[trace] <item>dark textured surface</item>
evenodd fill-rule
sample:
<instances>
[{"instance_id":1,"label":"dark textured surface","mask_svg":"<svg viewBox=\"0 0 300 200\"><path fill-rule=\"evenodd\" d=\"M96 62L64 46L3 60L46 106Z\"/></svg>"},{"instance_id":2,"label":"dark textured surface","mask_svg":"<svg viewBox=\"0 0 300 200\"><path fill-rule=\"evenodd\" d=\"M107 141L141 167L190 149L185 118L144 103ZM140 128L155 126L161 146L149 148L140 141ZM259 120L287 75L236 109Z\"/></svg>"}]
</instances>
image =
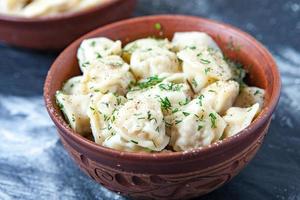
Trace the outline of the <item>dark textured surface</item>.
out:
<instances>
[{"instance_id":1,"label":"dark textured surface","mask_svg":"<svg viewBox=\"0 0 300 200\"><path fill-rule=\"evenodd\" d=\"M283 84L282 95L269 132L261 149L251 163L235 178L228 184L201 199L208 199L279 199L296 200L300 199L300 77L300 1L258 0L247 1L235 0L160 0L140 0L134 15L142 15L170 13L188 14L211 18L234 25L250 33L268 47L275 57L281 71ZM78 169L64 151L53 126L43 106L42 95L43 82L48 69L57 54L53 53L43 53L9 47L2 44L0 48L0 140L0 199L119 199L123 198L102 188L87 177Z\"/></svg>"}]
</instances>

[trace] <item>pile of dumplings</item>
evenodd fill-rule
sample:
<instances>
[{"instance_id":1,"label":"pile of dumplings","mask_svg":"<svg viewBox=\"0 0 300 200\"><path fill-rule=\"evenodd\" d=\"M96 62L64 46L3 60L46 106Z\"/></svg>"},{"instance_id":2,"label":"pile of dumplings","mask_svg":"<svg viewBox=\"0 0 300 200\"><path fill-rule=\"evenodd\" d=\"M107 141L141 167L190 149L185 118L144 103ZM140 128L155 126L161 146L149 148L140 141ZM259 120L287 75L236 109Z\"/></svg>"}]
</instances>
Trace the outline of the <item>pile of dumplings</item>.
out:
<instances>
[{"instance_id":1,"label":"pile of dumplings","mask_svg":"<svg viewBox=\"0 0 300 200\"><path fill-rule=\"evenodd\" d=\"M3 14L13 15L25 17L39 17L44 16L53 15L66 12L73 12L89 8L100 4L109 0L0 0L0 13Z\"/></svg>"},{"instance_id":2,"label":"pile of dumplings","mask_svg":"<svg viewBox=\"0 0 300 200\"><path fill-rule=\"evenodd\" d=\"M215 142L234 135L247 127L259 113L264 103L264 89L248 86L243 82L246 72L241 66L227 59L213 39L208 34L201 32L177 32L171 42L167 39L143 38L129 43L122 49L121 41L114 41L103 37L87 39L82 42L77 54L80 68L83 74L72 78L66 81L61 90L56 92L56 100L71 128L77 133L87 137L92 134L94 140L97 144L114 149L131 152L149 152L184 151L207 146Z\"/></svg>"}]
</instances>

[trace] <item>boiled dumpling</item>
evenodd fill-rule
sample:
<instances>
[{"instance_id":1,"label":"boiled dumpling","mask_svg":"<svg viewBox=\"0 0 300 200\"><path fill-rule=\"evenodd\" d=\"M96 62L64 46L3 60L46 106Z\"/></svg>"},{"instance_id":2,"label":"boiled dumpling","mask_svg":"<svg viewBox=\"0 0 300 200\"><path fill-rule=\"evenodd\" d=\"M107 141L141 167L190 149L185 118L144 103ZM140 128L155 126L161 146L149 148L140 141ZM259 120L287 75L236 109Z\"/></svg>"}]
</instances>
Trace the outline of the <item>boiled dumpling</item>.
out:
<instances>
[{"instance_id":1,"label":"boiled dumpling","mask_svg":"<svg viewBox=\"0 0 300 200\"><path fill-rule=\"evenodd\" d=\"M129 65L122 60L120 56L109 56L104 59L100 59L96 62L92 63L92 65L84 72L82 80L82 92L86 94L87 93L100 92L105 93L109 92L121 94L121 95L125 94L130 83L135 82L134 78L129 70Z\"/></svg>"},{"instance_id":2,"label":"boiled dumpling","mask_svg":"<svg viewBox=\"0 0 300 200\"><path fill-rule=\"evenodd\" d=\"M173 46L169 41L168 39L164 39L146 38L142 38L144 39L139 39L127 44L123 49L123 58L128 62L130 62L131 55L133 52L143 50L143 51L148 50L154 48L161 48L169 50L173 48Z\"/></svg>"},{"instance_id":3,"label":"boiled dumpling","mask_svg":"<svg viewBox=\"0 0 300 200\"><path fill-rule=\"evenodd\" d=\"M255 117L259 111L259 104L257 103L252 106L247 108L232 107L230 108L226 111L226 115L222 117L227 123L228 124L224 132L224 137L228 137L232 136L236 134L250 125L252 121Z\"/></svg>"},{"instance_id":4,"label":"boiled dumpling","mask_svg":"<svg viewBox=\"0 0 300 200\"><path fill-rule=\"evenodd\" d=\"M152 77L142 80L138 82L137 87L133 88L130 92L127 93L127 99L134 99L138 97L149 97L159 102L165 115L171 112L178 110L181 106L186 104L190 101L193 94L187 81L183 73L177 73L165 78L162 76L162 78L156 77ZM155 85L151 85L152 82Z\"/></svg>"},{"instance_id":5,"label":"boiled dumpling","mask_svg":"<svg viewBox=\"0 0 300 200\"><path fill-rule=\"evenodd\" d=\"M131 141L128 141L124 139L118 134L113 133L115 134L111 136L105 139L105 140L102 144L103 146L114 149L122 151L133 152L145 152L143 151L149 152L152 150L148 149L138 146L135 142Z\"/></svg>"},{"instance_id":6,"label":"boiled dumpling","mask_svg":"<svg viewBox=\"0 0 300 200\"><path fill-rule=\"evenodd\" d=\"M202 102L204 105L208 105L218 113L223 113L232 106L235 100L239 93L239 85L237 82L233 81L229 80L231 81L218 81L204 88L201 92L199 98L202 98Z\"/></svg>"},{"instance_id":7,"label":"boiled dumpling","mask_svg":"<svg viewBox=\"0 0 300 200\"><path fill-rule=\"evenodd\" d=\"M53 0L49 1L43 0L35 0L31 2L23 8L20 14L23 16L28 17L37 17L45 15L55 14L67 11L73 7L74 5L78 4L78 0Z\"/></svg>"},{"instance_id":8,"label":"boiled dumpling","mask_svg":"<svg viewBox=\"0 0 300 200\"><path fill-rule=\"evenodd\" d=\"M234 106L239 107L249 107L254 104L257 103L259 104L260 109L263 107L264 101L265 90L257 87L245 87L241 89L240 93L237 98L234 104Z\"/></svg>"},{"instance_id":9,"label":"boiled dumpling","mask_svg":"<svg viewBox=\"0 0 300 200\"><path fill-rule=\"evenodd\" d=\"M216 50L207 48L187 48L177 53L178 57L182 60L183 64L182 65L183 71L188 78L196 94L204 87L216 80L228 80L232 78L232 72L228 65L225 61L222 53Z\"/></svg>"},{"instance_id":10,"label":"boiled dumpling","mask_svg":"<svg viewBox=\"0 0 300 200\"><path fill-rule=\"evenodd\" d=\"M132 142L141 147L147 148L154 151L160 151L166 147L169 142L169 138L165 132L165 126L164 117L159 103L151 98L143 97L145 98L138 98L129 101L123 106L119 109L116 115L116 119L114 125L117 134L126 140Z\"/></svg>"},{"instance_id":11,"label":"boiled dumpling","mask_svg":"<svg viewBox=\"0 0 300 200\"><path fill-rule=\"evenodd\" d=\"M110 0L79 0L78 5L71 10L73 11L82 10L94 7L102 3L103 2L108 1Z\"/></svg>"},{"instance_id":12,"label":"boiled dumpling","mask_svg":"<svg viewBox=\"0 0 300 200\"><path fill-rule=\"evenodd\" d=\"M82 94L81 87L82 76L77 76L73 77L66 81L67 82L63 85L62 92L65 94L71 95L72 94Z\"/></svg>"},{"instance_id":13,"label":"boiled dumpling","mask_svg":"<svg viewBox=\"0 0 300 200\"><path fill-rule=\"evenodd\" d=\"M207 146L220 139L226 126L225 121L212 109L208 106L201 106L198 99L195 99L183 107L181 111L175 113L174 121L173 121L171 129L171 139L170 143L175 151L183 151L201 147Z\"/></svg>"},{"instance_id":14,"label":"boiled dumpling","mask_svg":"<svg viewBox=\"0 0 300 200\"><path fill-rule=\"evenodd\" d=\"M98 144L102 144L106 139L112 136L116 133L112 126L115 120L115 115L116 110L126 102L126 100L123 96L119 96L115 94L109 93L104 95L100 93L96 93L96 94L91 95L91 102L89 106L88 111L87 113L90 119L90 121L91 127L95 142Z\"/></svg>"},{"instance_id":15,"label":"boiled dumpling","mask_svg":"<svg viewBox=\"0 0 300 200\"><path fill-rule=\"evenodd\" d=\"M121 41L117 40L118 41L113 41L107 38L101 37L97 37L99 38L92 38L84 40L83 41L80 46L77 53L77 57L79 61L80 70L84 72L87 68L89 68L92 63L96 60L112 55L121 55L122 50L121 45Z\"/></svg>"},{"instance_id":16,"label":"boiled dumpling","mask_svg":"<svg viewBox=\"0 0 300 200\"><path fill-rule=\"evenodd\" d=\"M216 50L220 51L219 47L218 46L214 40L207 34L203 32L176 32L173 37L172 42L174 44L175 48L177 51L182 50L188 47L199 47L199 48L203 47L207 48L206 47L212 48Z\"/></svg>"},{"instance_id":17,"label":"boiled dumpling","mask_svg":"<svg viewBox=\"0 0 300 200\"><path fill-rule=\"evenodd\" d=\"M166 49L158 48L152 48L150 49L135 51L132 54L130 62L131 70L137 79L145 78L163 73L175 73L180 71L180 66L177 58L175 53L170 51Z\"/></svg>"},{"instance_id":18,"label":"boiled dumpling","mask_svg":"<svg viewBox=\"0 0 300 200\"><path fill-rule=\"evenodd\" d=\"M90 126L90 122L89 118L87 114L87 111L89 107L90 99L88 95L68 95L58 91L56 94L56 99L57 103L61 110L64 114L72 129L76 132L82 135L85 135L91 132Z\"/></svg>"},{"instance_id":19,"label":"boiled dumpling","mask_svg":"<svg viewBox=\"0 0 300 200\"><path fill-rule=\"evenodd\" d=\"M12 13L13 14L17 14L17 12L18 12L30 1L28 0L1 0L0 3L0 13L8 14Z\"/></svg>"}]
</instances>

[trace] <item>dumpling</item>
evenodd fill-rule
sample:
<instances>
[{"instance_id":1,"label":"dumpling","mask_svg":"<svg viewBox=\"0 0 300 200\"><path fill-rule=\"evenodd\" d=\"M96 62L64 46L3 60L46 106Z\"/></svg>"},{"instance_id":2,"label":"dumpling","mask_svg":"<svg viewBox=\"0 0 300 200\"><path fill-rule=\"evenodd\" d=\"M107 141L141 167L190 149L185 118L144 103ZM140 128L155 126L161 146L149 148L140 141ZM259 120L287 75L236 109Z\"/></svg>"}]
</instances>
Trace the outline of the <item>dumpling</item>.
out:
<instances>
[{"instance_id":1,"label":"dumpling","mask_svg":"<svg viewBox=\"0 0 300 200\"><path fill-rule=\"evenodd\" d=\"M137 79L145 78L163 73L175 73L180 71L180 67L176 54L166 49L158 48L150 48L150 49L135 51L132 53L130 62L131 70Z\"/></svg>"},{"instance_id":2,"label":"dumpling","mask_svg":"<svg viewBox=\"0 0 300 200\"><path fill-rule=\"evenodd\" d=\"M190 150L196 148L207 146L220 139L226 126L226 122L212 109L208 106L201 106L198 99L195 99L183 107L181 111L175 113L174 120L172 124L171 131L171 139L170 143L175 151L183 151Z\"/></svg>"},{"instance_id":3,"label":"dumpling","mask_svg":"<svg viewBox=\"0 0 300 200\"><path fill-rule=\"evenodd\" d=\"M205 48L191 48L189 47L177 53L178 57L182 60L182 67L183 71L186 75L194 90L196 94L204 87L213 82L217 80L222 80L226 81L232 78L232 72L225 60L221 52L217 51L213 49Z\"/></svg>"},{"instance_id":4,"label":"dumpling","mask_svg":"<svg viewBox=\"0 0 300 200\"><path fill-rule=\"evenodd\" d=\"M121 57L117 56L109 56L104 59L100 59L96 62L92 63L92 65L84 72L82 80L82 91L84 94L96 92L100 92L105 93L109 92L121 94L121 95L125 94L130 83L135 82L133 75L129 72L129 65L123 61Z\"/></svg>"},{"instance_id":5,"label":"dumpling","mask_svg":"<svg viewBox=\"0 0 300 200\"><path fill-rule=\"evenodd\" d=\"M9 14L17 14L17 12L18 12L30 1L28 0L1 0L0 3L0 13Z\"/></svg>"},{"instance_id":6,"label":"dumpling","mask_svg":"<svg viewBox=\"0 0 300 200\"><path fill-rule=\"evenodd\" d=\"M166 115L175 111L179 109L183 105L187 104L190 101L193 94L189 85L186 80L183 73L176 73L166 78L162 76L158 77L156 76L147 78L147 79L139 81L137 84L137 86L127 93L127 99L134 99L138 97L148 97L153 99L160 103L164 114Z\"/></svg>"},{"instance_id":7,"label":"dumpling","mask_svg":"<svg viewBox=\"0 0 300 200\"><path fill-rule=\"evenodd\" d=\"M117 40L118 41L113 41L107 38L103 37L100 37L96 38L92 38L84 40L83 41L80 46L77 53L77 57L79 61L79 65L82 72L84 72L94 61L99 59L102 58L113 55L121 55L122 51L121 45L121 41Z\"/></svg>"},{"instance_id":8,"label":"dumpling","mask_svg":"<svg viewBox=\"0 0 300 200\"><path fill-rule=\"evenodd\" d=\"M23 16L28 17L37 17L45 15L56 14L62 12L67 11L71 8L78 3L78 0L53 0L49 1L45 0L36 0L32 1L27 5L23 8L20 14Z\"/></svg>"},{"instance_id":9,"label":"dumpling","mask_svg":"<svg viewBox=\"0 0 300 200\"><path fill-rule=\"evenodd\" d=\"M232 106L237 97L239 93L239 84L236 82L231 80L229 81L218 81L204 88L201 92L199 97L202 98L202 102L204 105L208 105L218 113L223 113Z\"/></svg>"},{"instance_id":10,"label":"dumpling","mask_svg":"<svg viewBox=\"0 0 300 200\"><path fill-rule=\"evenodd\" d=\"M132 142L141 147L147 148L153 151L160 151L168 145L169 141L169 137L165 133L165 125L164 118L159 102L158 102L151 98L143 97L145 98L138 98L129 101L117 111L116 118L115 122L113 126L116 131L116 133L126 140Z\"/></svg>"},{"instance_id":11,"label":"dumpling","mask_svg":"<svg viewBox=\"0 0 300 200\"><path fill-rule=\"evenodd\" d=\"M98 144L102 144L107 138L111 137L116 134L115 130L113 129L112 124L115 120L115 116L114 115L117 109L121 106L126 102L126 100L123 96L119 96L115 94L109 93L104 95L100 93L98 93L91 95L91 100L87 113L90 120L91 127L95 142Z\"/></svg>"},{"instance_id":12,"label":"dumpling","mask_svg":"<svg viewBox=\"0 0 300 200\"><path fill-rule=\"evenodd\" d=\"M244 79L246 75L246 71L243 67L243 65L237 62L234 62L228 59L226 59L226 61L232 73L232 79L240 83L241 84L243 84L243 79Z\"/></svg>"},{"instance_id":13,"label":"dumpling","mask_svg":"<svg viewBox=\"0 0 300 200\"><path fill-rule=\"evenodd\" d=\"M263 106L264 102L265 90L257 87L245 87L241 89L240 93L237 98L234 104L234 106L239 107L244 107L242 108L249 107L254 104L257 103L259 104L260 110Z\"/></svg>"},{"instance_id":14,"label":"dumpling","mask_svg":"<svg viewBox=\"0 0 300 200\"><path fill-rule=\"evenodd\" d=\"M220 51L220 49L214 40L207 34L203 32L176 32L173 37L172 42L175 47L176 50L179 51L184 49L187 47L197 47L201 48L203 47L208 48L206 47L212 48L216 50Z\"/></svg>"},{"instance_id":15,"label":"dumpling","mask_svg":"<svg viewBox=\"0 0 300 200\"><path fill-rule=\"evenodd\" d=\"M174 47L173 46L168 39L164 39L146 38L142 38L144 39L139 39L129 43L123 48L123 57L128 63L130 62L131 54L136 51L144 50L148 50L154 48L161 48L165 49L170 50Z\"/></svg>"},{"instance_id":16,"label":"dumpling","mask_svg":"<svg viewBox=\"0 0 300 200\"><path fill-rule=\"evenodd\" d=\"M89 107L90 99L88 95L69 95L65 94L60 91L59 90L56 94L56 101L61 110L64 114L66 119L69 123L72 129L76 132L82 135L86 135L90 133L91 133L90 125L90 121L88 115L87 116L87 111Z\"/></svg>"},{"instance_id":17,"label":"dumpling","mask_svg":"<svg viewBox=\"0 0 300 200\"><path fill-rule=\"evenodd\" d=\"M94 7L104 2L108 1L110 0L83 0L79 1L78 5L71 10L74 11L86 9Z\"/></svg>"},{"instance_id":18,"label":"dumpling","mask_svg":"<svg viewBox=\"0 0 300 200\"><path fill-rule=\"evenodd\" d=\"M111 136L107 138L106 138L102 144L103 146L114 149L122 151L133 152L149 152L152 150L138 146L135 142L131 141L128 141L124 139L118 134L115 134Z\"/></svg>"},{"instance_id":19,"label":"dumpling","mask_svg":"<svg viewBox=\"0 0 300 200\"><path fill-rule=\"evenodd\" d=\"M82 76L76 76L74 77L73 77L66 81L67 82L63 85L62 92L65 94L71 95L73 94L75 95L82 94L81 87Z\"/></svg>"},{"instance_id":20,"label":"dumpling","mask_svg":"<svg viewBox=\"0 0 300 200\"><path fill-rule=\"evenodd\" d=\"M232 107L230 108L226 111L226 115L222 117L226 122L228 124L224 132L224 138L232 136L236 134L250 125L252 121L258 113L259 111L259 104L257 103L252 106L247 108Z\"/></svg>"}]
</instances>

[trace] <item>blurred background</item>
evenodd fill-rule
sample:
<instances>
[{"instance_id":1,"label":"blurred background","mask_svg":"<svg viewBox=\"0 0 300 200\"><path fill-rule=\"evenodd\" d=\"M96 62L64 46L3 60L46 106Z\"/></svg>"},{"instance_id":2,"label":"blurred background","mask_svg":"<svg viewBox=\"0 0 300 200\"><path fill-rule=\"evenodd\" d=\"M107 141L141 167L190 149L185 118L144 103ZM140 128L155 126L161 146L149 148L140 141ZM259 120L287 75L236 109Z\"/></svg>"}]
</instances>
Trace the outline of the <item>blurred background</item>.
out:
<instances>
[{"instance_id":1,"label":"blurred background","mask_svg":"<svg viewBox=\"0 0 300 200\"><path fill-rule=\"evenodd\" d=\"M283 86L281 98L268 134L262 147L252 162L236 177L230 183L200 199L241 199L245 200L260 199L300 200L300 194L300 55L300 0L294 0L188 0L138 0L134 16L171 13L201 16L230 24L239 28L249 33L266 46L271 52L276 60L281 73ZM95 183L81 172L64 150L53 126L43 105L42 92L43 83L48 70L58 53L48 53L12 47L1 43L0 48L0 169L0 199L99 199L107 200L124 198L112 193Z\"/></svg>"}]
</instances>

